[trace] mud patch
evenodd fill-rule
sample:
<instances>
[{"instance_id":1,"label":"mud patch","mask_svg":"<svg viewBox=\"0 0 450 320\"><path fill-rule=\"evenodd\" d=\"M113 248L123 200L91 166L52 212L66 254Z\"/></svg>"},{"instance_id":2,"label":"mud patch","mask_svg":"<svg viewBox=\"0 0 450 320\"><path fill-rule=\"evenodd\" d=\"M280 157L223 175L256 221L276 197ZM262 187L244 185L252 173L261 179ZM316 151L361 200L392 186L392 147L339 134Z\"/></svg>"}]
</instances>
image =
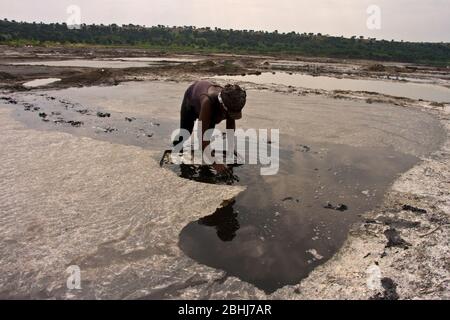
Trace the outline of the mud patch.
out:
<instances>
[{"instance_id":1,"label":"mud patch","mask_svg":"<svg viewBox=\"0 0 450 320\"><path fill-rule=\"evenodd\" d=\"M13 118L25 123L29 127L34 129L64 131L79 136L92 137L101 140L148 148L162 148L167 147L168 138L176 126L176 122L168 122L149 116L136 115L119 112L107 112L94 105L85 105L66 99L46 93L31 93L12 96L0 96L0 100L14 109Z\"/></svg>"},{"instance_id":2,"label":"mud patch","mask_svg":"<svg viewBox=\"0 0 450 320\"><path fill-rule=\"evenodd\" d=\"M402 209L406 211L410 211L414 213L425 214L428 212L426 210L411 206L412 205L404 205Z\"/></svg>"},{"instance_id":3,"label":"mud patch","mask_svg":"<svg viewBox=\"0 0 450 320\"><path fill-rule=\"evenodd\" d=\"M397 292L397 286L398 286L392 279L388 278L383 278L381 281L382 286L384 290L384 292L383 293L379 293L370 299L371 300L399 300L399 296Z\"/></svg>"},{"instance_id":4,"label":"mud patch","mask_svg":"<svg viewBox=\"0 0 450 320\"><path fill-rule=\"evenodd\" d=\"M387 229L384 233L388 241L386 248L399 247L399 248L408 249L411 245L402 238L401 237L399 232L394 228Z\"/></svg>"},{"instance_id":5,"label":"mud patch","mask_svg":"<svg viewBox=\"0 0 450 320\"><path fill-rule=\"evenodd\" d=\"M6 72L0 72L0 80L14 80L18 78L14 75Z\"/></svg>"}]
</instances>

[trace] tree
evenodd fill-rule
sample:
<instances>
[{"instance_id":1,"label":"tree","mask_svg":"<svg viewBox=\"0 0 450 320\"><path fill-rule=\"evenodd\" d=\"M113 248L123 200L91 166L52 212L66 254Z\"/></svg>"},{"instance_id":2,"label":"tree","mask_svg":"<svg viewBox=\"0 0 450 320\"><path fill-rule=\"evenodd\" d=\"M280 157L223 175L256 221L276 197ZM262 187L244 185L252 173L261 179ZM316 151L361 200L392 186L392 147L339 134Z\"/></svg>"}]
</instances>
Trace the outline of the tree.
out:
<instances>
[{"instance_id":1,"label":"tree","mask_svg":"<svg viewBox=\"0 0 450 320\"><path fill-rule=\"evenodd\" d=\"M107 25L89 25L83 24L79 30L70 30L65 23L30 23L9 21L4 19L0 21L0 43L43 43L47 41L66 43L77 43L101 45L115 44L120 45L143 45L161 48L190 48L195 47L206 50L234 52L281 53L310 56L368 59L391 60L407 62L426 62L450 65L450 43L418 43L378 40L371 38L364 42L364 36L359 36L358 42L356 35L349 38L331 36L322 34L289 32L285 33L263 31L223 29L217 28L197 28L192 26L172 27L161 25L149 27L131 24L119 26L115 24Z\"/></svg>"}]
</instances>

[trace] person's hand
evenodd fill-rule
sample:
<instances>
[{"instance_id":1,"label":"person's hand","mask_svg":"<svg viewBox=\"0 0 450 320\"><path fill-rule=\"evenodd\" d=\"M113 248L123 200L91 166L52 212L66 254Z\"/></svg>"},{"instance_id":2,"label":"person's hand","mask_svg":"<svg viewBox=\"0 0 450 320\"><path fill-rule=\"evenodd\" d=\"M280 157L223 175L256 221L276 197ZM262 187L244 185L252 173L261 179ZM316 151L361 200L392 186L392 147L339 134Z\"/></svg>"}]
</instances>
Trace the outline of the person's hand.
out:
<instances>
[{"instance_id":1,"label":"person's hand","mask_svg":"<svg viewBox=\"0 0 450 320\"><path fill-rule=\"evenodd\" d=\"M219 174L224 174L228 172L229 172L229 168L226 165L222 164L214 164L212 165L215 171Z\"/></svg>"},{"instance_id":2,"label":"person's hand","mask_svg":"<svg viewBox=\"0 0 450 320\"><path fill-rule=\"evenodd\" d=\"M239 178L235 175L233 174L233 170L223 164L212 164L213 168L217 173L218 177L219 177L229 184L233 184L235 182L239 182Z\"/></svg>"}]
</instances>

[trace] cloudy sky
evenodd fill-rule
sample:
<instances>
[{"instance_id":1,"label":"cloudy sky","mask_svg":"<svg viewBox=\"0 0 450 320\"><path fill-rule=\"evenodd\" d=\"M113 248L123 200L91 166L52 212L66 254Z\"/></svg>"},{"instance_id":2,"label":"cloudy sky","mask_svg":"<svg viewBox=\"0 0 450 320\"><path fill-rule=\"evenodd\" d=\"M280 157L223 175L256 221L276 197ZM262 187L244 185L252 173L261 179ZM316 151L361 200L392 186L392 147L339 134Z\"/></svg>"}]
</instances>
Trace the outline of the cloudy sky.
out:
<instances>
[{"instance_id":1,"label":"cloudy sky","mask_svg":"<svg viewBox=\"0 0 450 320\"><path fill-rule=\"evenodd\" d=\"M450 42L450 0L225 0L219 1L205 0L35 0L0 0L0 18L22 21L64 22L70 17L66 9L71 5L77 5L81 10L81 23L110 23L125 24L132 23L150 26L159 24L174 26L192 25L239 29L265 30L269 31L278 30L282 32L310 32L334 35L375 37L377 38L416 41ZM367 20L374 17L366 12L370 5L377 5L381 11L380 29L368 29Z\"/></svg>"}]
</instances>

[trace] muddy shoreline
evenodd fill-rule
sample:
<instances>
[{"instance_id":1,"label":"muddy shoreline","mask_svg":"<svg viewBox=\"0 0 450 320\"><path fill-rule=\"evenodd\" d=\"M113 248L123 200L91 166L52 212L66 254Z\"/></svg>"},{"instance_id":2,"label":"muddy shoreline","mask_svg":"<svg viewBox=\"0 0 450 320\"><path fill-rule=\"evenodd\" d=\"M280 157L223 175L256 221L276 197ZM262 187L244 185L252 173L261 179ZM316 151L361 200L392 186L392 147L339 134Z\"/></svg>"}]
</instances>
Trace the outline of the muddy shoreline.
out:
<instances>
[{"instance_id":1,"label":"muddy shoreline","mask_svg":"<svg viewBox=\"0 0 450 320\"><path fill-rule=\"evenodd\" d=\"M260 85L244 83L247 88L258 91L294 96L322 96L340 101L352 101L363 102L374 106L387 104L416 109L431 115L439 120L446 133L446 138L439 150L429 155L422 155L420 163L397 179L385 195L382 206L363 216L363 221L352 228L344 245L330 261L314 269L311 274L297 285L285 287L270 295L254 293L246 297L263 299L449 299L449 252L450 176L450 105L441 104L363 92L314 90L278 85ZM211 77L220 74L258 73L274 66L264 64L269 57L251 58L239 58L231 63L224 63L225 57L213 56L199 62L167 67L95 70L89 68L47 67L0 66L1 83L4 97L11 98L12 92L28 92L32 94L39 89L30 90L23 87L22 82L38 78L53 77L63 78L61 82L50 85L44 88L58 90L66 88L105 85L117 85L125 81L146 81L185 82L200 77ZM394 73L401 76L408 75L441 83L447 81L444 70L437 68L414 69L410 66L369 67L361 62L360 70L352 74L348 69L333 65L320 69L302 66L294 68L293 72L316 73L318 69L321 74L347 77L375 78ZM136 124L132 114L120 114L117 119L105 116L110 111L94 109L95 122L106 122L102 129L115 128L130 130L129 123ZM51 118L51 109L45 116L40 116L41 110L29 110L30 119L23 121L30 126L38 120L40 125L46 125L42 119L57 120L58 114ZM42 52L38 49L29 51L26 57L9 55L10 61L35 60ZM177 293L165 297L205 298L204 292L193 290L183 294ZM151 132L143 132L140 139L164 136L165 132L158 133L158 126ZM382 275L374 287L368 287L367 282L374 272ZM161 123L158 119L142 119L141 127L149 128L149 123ZM79 120L72 117L63 120L76 122L66 124L69 133ZM83 52L75 51L65 58L87 56ZM208 298L223 298L210 291ZM111 52L104 52L99 56L108 58ZM140 51L126 54L139 56L143 55ZM140 136L138 127L133 135ZM105 137L115 132L104 132ZM49 94L44 100L53 100ZM311 64L318 61L307 61ZM77 107L77 111L85 110Z\"/></svg>"},{"instance_id":2,"label":"muddy shoreline","mask_svg":"<svg viewBox=\"0 0 450 320\"><path fill-rule=\"evenodd\" d=\"M232 75L259 74L263 72L281 72L298 73L315 76L327 76L342 79L369 79L399 82L427 83L450 87L450 76L447 68L388 62L383 63L361 60L347 60L316 58L272 56L250 56L218 54L188 55L197 58L198 62L184 63L179 65L126 68L107 68L99 69L83 67L62 67L11 65L13 63L60 61L79 59L88 61L126 58L175 58L183 56L145 50L120 48L69 48L65 47L57 48L14 48L0 45L0 56L2 60L0 67L0 87L12 90L28 90L21 85L26 81L38 78L62 78L61 82L48 86L48 88L66 88L76 86L103 85L114 85L124 81L135 80L146 80L150 78L167 79L174 79L178 81L185 81L194 78L221 75Z\"/></svg>"}]
</instances>

